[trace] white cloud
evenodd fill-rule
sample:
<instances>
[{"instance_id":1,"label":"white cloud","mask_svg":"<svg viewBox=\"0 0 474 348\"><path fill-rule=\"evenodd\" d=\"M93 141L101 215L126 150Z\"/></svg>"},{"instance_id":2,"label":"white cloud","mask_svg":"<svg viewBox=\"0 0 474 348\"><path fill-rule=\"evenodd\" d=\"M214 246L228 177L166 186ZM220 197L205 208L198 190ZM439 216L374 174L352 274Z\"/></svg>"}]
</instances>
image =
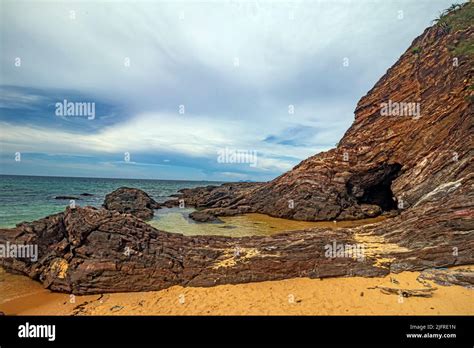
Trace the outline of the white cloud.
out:
<instances>
[{"instance_id":1,"label":"white cloud","mask_svg":"<svg viewBox=\"0 0 474 348\"><path fill-rule=\"evenodd\" d=\"M258 170L270 170L283 171L288 169L294 164L294 160L280 158L286 156L294 158L296 152L301 160L313 152L305 148L291 149L282 145L268 144L261 141L268 130L255 128L251 124L240 122L214 119L204 116L187 114L183 115L159 114L155 113L137 115L123 123L101 129L98 133L90 134L84 134L48 128L19 125L1 122L2 133L1 138L2 152L37 152L46 153L79 154L86 153L94 155L107 154L121 154L128 152L133 155L139 153L153 154L166 153L199 158L217 159L217 150L227 147L257 151L259 156L258 165Z\"/></svg>"},{"instance_id":2,"label":"white cloud","mask_svg":"<svg viewBox=\"0 0 474 348\"><path fill-rule=\"evenodd\" d=\"M1 150L72 154L157 153L212 159L219 148L229 147L258 151L259 157L258 170L280 173L291 168L296 159L302 159L333 146L351 123L356 102L400 55L442 8L449 6L451 0L407 2L337 1L240 1L223 3L215 1L155 2L88 2L2 0L0 28L2 33L1 84L6 85L74 90L125 106L132 111L124 121L103 127L93 134L47 128L29 118L28 123L2 121ZM314 136L307 136L297 147L262 141L270 135L285 136L285 131L295 127L315 129ZM3 99L19 109L37 101L36 97L12 95ZM186 105L186 115L171 112L182 103ZM350 66L345 70L340 66L344 57L350 58ZM288 104L294 104L296 111L292 116L287 113ZM398 10L404 10L404 20L397 20ZM21 58L21 67L14 66L16 56ZM123 65L128 57L131 66Z\"/></svg>"},{"instance_id":3,"label":"white cloud","mask_svg":"<svg viewBox=\"0 0 474 348\"><path fill-rule=\"evenodd\" d=\"M229 80L250 86L263 88L290 80L309 62L334 62L335 56L339 60L353 52L353 49L373 45L374 49L385 47L392 52L397 52L397 48L379 40L382 34L392 37L394 33L390 24L397 25L396 16L400 8L405 9L405 21L398 24L397 30L411 30L413 36L399 35L408 43L419 30L419 23L423 18L417 9L429 7L429 3L410 4L403 1L373 5L371 1L351 2L330 1L270 2L180 2L176 3L160 2L35 2L37 1L2 1L3 11L2 22L4 79L3 83L45 87L77 88L135 97L144 92L149 96L150 88L179 88L179 80L187 72L186 67L203 66ZM13 65L15 57L22 57L22 66L18 68ZM239 57L240 66L236 69L234 65L234 57ZM124 58L130 58L130 68L124 66ZM182 12L185 19L179 19ZM74 10L74 20L70 17Z\"/></svg>"}]
</instances>

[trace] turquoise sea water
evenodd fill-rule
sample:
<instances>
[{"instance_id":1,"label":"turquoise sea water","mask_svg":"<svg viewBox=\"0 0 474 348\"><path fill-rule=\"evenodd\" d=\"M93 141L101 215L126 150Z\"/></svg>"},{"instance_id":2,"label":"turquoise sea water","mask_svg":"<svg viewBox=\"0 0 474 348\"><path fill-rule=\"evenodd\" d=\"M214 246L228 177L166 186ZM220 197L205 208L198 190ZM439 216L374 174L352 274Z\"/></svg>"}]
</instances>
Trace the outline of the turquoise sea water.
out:
<instances>
[{"instance_id":1,"label":"turquoise sea water","mask_svg":"<svg viewBox=\"0 0 474 348\"><path fill-rule=\"evenodd\" d=\"M142 189L157 201L162 202L168 199L170 195L176 193L179 189L218 184L220 182L196 181L141 180L135 179L80 178L62 177L18 176L0 175L0 227L13 227L18 223L25 221L33 221L51 214L63 211L69 204L69 200L56 200L55 196L73 196L81 198L76 201L76 206L91 206L100 207L104 201L105 195L120 187L124 186ZM82 193L90 193L94 196L81 196Z\"/></svg>"}]
</instances>

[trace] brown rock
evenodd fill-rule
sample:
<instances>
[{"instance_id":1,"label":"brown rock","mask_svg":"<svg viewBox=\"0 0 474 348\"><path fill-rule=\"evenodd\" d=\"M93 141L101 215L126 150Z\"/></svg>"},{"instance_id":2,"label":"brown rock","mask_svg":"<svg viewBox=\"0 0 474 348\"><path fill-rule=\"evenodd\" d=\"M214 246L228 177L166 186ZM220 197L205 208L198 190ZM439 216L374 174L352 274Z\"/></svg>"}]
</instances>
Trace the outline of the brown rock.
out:
<instances>
[{"instance_id":1,"label":"brown rock","mask_svg":"<svg viewBox=\"0 0 474 348\"><path fill-rule=\"evenodd\" d=\"M218 222L222 223L222 220L219 219L214 215L205 210L203 211L196 211L189 214L189 217L196 221L201 222Z\"/></svg>"},{"instance_id":2,"label":"brown rock","mask_svg":"<svg viewBox=\"0 0 474 348\"><path fill-rule=\"evenodd\" d=\"M153 219L154 209L159 209L160 205L155 201L145 192L141 190L133 188L122 187L105 196L105 200L103 205L106 209L123 213L128 213L145 220Z\"/></svg>"},{"instance_id":3,"label":"brown rock","mask_svg":"<svg viewBox=\"0 0 474 348\"><path fill-rule=\"evenodd\" d=\"M40 243L39 259L35 263L27 259L1 258L0 265L8 271L27 275L42 282L45 287L55 291L87 294L109 292L158 290L175 285L190 286L211 286L220 284L283 279L291 277L328 277L349 275L376 276L386 274L388 270L375 267L370 259L359 261L352 258L329 258L325 256L325 245L334 240L350 243L356 243L347 231L320 230L285 233L271 237L250 237L237 238L214 236L199 236L191 237L159 231L132 215L85 207L72 209L68 208L65 212L30 223L22 224L13 229L0 229L0 243L12 242L19 243ZM70 249L74 253L72 258L65 258ZM65 239L67 248L62 246Z\"/></svg>"},{"instance_id":4,"label":"brown rock","mask_svg":"<svg viewBox=\"0 0 474 348\"><path fill-rule=\"evenodd\" d=\"M214 208L229 207L237 204L241 205L245 203L245 197L251 196L253 191L262 185L262 183L226 183L219 186L213 186L199 187L191 189L183 189L179 191L179 194L173 195L177 199L168 200L163 204L170 207L179 205L180 200L184 201L185 206L191 206L199 208Z\"/></svg>"},{"instance_id":5,"label":"brown rock","mask_svg":"<svg viewBox=\"0 0 474 348\"><path fill-rule=\"evenodd\" d=\"M467 269L429 269L425 270L416 278L422 281L426 280L430 280L440 285L447 286L456 285L463 286L469 288L474 288L474 271L466 268Z\"/></svg>"},{"instance_id":6,"label":"brown rock","mask_svg":"<svg viewBox=\"0 0 474 348\"><path fill-rule=\"evenodd\" d=\"M272 216L301 220L340 220L364 218L395 210L408 208L453 193L460 181L472 172L472 127L473 123L472 68L474 61L471 53L456 55L453 50L459 45L472 43L474 31L470 22L452 29L436 25L428 29L414 41L396 63L359 102L355 111L355 121L335 148L308 158L288 172L267 183L261 184L252 184L230 196L224 186L183 192L183 196L190 204L210 208L220 208L219 215L235 212L239 206L247 206L246 211L264 213ZM390 103L414 103L413 113L399 113L394 108L389 116L381 111ZM447 21L464 11L473 12L474 4L468 3L461 10L447 15ZM380 210L366 209L366 205L379 206ZM419 54L413 55L413 48L418 48ZM458 66L453 64L453 58L457 58ZM217 200L210 197L224 195Z\"/></svg>"}]
</instances>

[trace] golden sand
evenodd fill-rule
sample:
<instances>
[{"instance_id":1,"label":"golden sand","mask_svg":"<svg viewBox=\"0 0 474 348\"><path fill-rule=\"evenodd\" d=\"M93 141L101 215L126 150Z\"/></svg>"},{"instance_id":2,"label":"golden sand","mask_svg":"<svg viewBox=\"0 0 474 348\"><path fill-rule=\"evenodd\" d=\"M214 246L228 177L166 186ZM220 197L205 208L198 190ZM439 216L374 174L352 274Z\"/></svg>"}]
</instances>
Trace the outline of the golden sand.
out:
<instances>
[{"instance_id":1,"label":"golden sand","mask_svg":"<svg viewBox=\"0 0 474 348\"><path fill-rule=\"evenodd\" d=\"M73 314L88 315L474 315L474 290L458 286L447 286L433 285L437 288L431 298L413 297L404 298L396 294L392 295L383 294L376 286L384 286L394 288L420 289L425 286L416 280L420 272L404 272L380 278L349 277L345 278L316 279L300 278L278 281L217 286L208 288L198 288L175 286L161 291L96 295L71 297L67 294L52 293L27 277L7 274L0 270L0 310L9 315L69 315Z\"/></svg>"}]
</instances>

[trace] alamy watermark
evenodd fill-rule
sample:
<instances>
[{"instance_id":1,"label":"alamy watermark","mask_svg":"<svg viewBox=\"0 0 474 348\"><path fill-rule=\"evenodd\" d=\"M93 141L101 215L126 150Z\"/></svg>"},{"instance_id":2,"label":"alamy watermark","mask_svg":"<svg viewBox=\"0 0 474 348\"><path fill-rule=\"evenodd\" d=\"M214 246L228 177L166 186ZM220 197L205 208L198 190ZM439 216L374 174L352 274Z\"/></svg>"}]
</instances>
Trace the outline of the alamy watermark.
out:
<instances>
[{"instance_id":1,"label":"alamy watermark","mask_svg":"<svg viewBox=\"0 0 474 348\"><path fill-rule=\"evenodd\" d=\"M34 262L38 261L38 244L33 245L27 244L11 244L10 242L6 242L6 244L0 244L0 258L18 258L29 259Z\"/></svg>"},{"instance_id":2,"label":"alamy watermark","mask_svg":"<svg viewBox=\"0 0 474 348\"><path fill-rule=\"evenodd\" d=\"M56 325L41 325L31 324L27 321L24 325L19 325L18 330L18 338L45 338L49 341L55 341Z\"/></svg>"},{"instance_id":3,"label":"alamy watermark","mask_svg":"<svg viewBox=\"0 0 474 348\"><path fill-rule=\"evenodd\" d=\"M327 244L324 246L325 252L325 257L330 258L348 258L357 259L357 261L365 261L365 249L363 244L358 243L354 244L342 243L338 243L334 240L331 244Z\"/></svg>"},{"instance_id":4,"label":"alamy watermark","mask_svg":"<svg viewBox=\"0 0 474 348\"><path fill-rule=\"evenodd\" d=\"M56 116L64 116L83 117L87 117L87 119L91 120L95 119L95 102L71 102L65 99L61 102L57 102L55 105L56 110L55 112Z\"/></svg>"},{"instance_id":5,"label":"alamy watermark","mask_svg":"<svg viewBox=\"0 0 474 348\"><path fill-rule=\"evenodd\" d=\"M244 150L230 149L226 147L226 148L218 150L217 153L218 154L217 161L218 163L237 164L243 164L248 163L250 167L257 167L257 150Z\"/></svg>"},{"instance_id":6,"label":"alamy watermark","mask_svg":"<svg viewBox=\"0 0 474 348\"><path fill-rule=\"evenodd\" d=\"M380 114L383 116L407 116L415 118L419 118L421 115L421 108L419 102L395 102L389 99L388 102L380 103Z\"/></svg>"}]
</instances>

